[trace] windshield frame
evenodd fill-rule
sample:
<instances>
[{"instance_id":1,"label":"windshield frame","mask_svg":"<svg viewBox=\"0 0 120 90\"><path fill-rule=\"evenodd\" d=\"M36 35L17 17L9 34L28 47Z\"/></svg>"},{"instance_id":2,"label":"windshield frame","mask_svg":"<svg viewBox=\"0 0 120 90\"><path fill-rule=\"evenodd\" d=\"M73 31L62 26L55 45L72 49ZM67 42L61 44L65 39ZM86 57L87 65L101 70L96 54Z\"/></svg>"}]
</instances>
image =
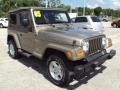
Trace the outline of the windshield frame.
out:
<instances>
[{"instance_id":1,"label":"windshield frame","mask_svg":"<svg viewBox=\"0 0 120 90\"><path fill-rule=\"evenodd\" d=\"M62 24L67 23L65 24L70 23L71 23L71 20L67 12L66 11L58 10L48 10L38 9L32 9L32 13L31 11L33 17L33 21L36 26L43 25L58 24ZM46 23L41 24L37 24L35 19L34 12L35 10L38 11L46 12L45 11L51 12L49 11L56 13L60 13L58 12L63 13L65 13L67 20L67 22L63 22L55 23L50 23L46 21L44 22Z\"/></svg>"}]
</instances>

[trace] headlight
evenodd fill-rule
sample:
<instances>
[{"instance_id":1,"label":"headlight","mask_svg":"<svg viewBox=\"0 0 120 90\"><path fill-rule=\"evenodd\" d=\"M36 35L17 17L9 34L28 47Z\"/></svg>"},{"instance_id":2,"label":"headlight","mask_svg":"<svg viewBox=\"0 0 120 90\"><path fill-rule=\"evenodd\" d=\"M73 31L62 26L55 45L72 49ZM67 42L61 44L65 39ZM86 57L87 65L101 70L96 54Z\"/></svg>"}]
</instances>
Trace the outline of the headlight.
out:
<instances>
[{"instance_id":1,"label":"headlight","mask_svg":"<svg viewBox=\"0 0 120 90\"><path fill-rule=\"evenodd\" d=\"M89 49L89 42L85 41L82 43L82 48L86 53Z\"/></svg>"},{"instance_id":2,"label":"headlight","mask_svg":"<svg viewBox=\"0 0 120 90\"><path fill-rule=\"evenodd\" d=\"M105 48L106 44L107 38L105 37L103 37L102 40L102 44Z\"/></svg>"},{"instance_id":3,"label":"headlight","mask_svg":"<svg viewBox=\"0 0 120 90\"><path fill-rule=\"evenodd\" d=\"M109 38L103 37L102 40L102 45L107 48L108 47L112 46L112 40Z\"/></svg>"}]
</instances>

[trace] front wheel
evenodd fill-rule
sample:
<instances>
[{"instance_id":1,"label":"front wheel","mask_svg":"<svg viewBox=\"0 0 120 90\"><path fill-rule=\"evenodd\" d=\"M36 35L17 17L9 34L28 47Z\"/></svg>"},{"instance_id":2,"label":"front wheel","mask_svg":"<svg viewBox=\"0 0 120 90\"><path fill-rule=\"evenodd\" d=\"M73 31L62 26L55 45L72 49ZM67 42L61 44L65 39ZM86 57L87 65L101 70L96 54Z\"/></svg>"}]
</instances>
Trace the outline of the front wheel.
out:
<instances>
[{"instance_id":1,"label":"front wheel","mask_svg":"<svg viewBox=\"0 0 120 90\"><path fill-rule=\"evenodd\" d=\"M48 75L51 81L52 82L57 85L62 87L68 85L72 78L71 78L69 70L68 70L64 61L64 57L62 57L59 55L51 55L48 57L47 64L47 69Z\"/></svg>"}]
</instances>

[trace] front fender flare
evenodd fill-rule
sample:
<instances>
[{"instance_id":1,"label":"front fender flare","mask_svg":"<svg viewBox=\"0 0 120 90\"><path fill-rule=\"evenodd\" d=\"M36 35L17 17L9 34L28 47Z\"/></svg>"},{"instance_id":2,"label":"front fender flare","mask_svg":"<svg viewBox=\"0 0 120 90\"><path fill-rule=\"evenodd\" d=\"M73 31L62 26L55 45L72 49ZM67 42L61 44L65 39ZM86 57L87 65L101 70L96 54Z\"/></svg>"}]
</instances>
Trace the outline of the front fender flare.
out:
<instances>
[{"instance_id":1,"label":"front fender flare","mask_svg":"<svg viewBox=\"0 0 120 90\"><path fill-rule=\"evenodd\" d=\"M74 46L69 45L65 45L57 44L51 43L53 44L48 44L47 49L46 47L46 51L48 49L53 49L64 53L65 55L67 51L71 51L73 55L70 59L69 57L69 59L73 60L75 56L75 51L73 47Z\"/></svg>"},{"instance_id":2,"label":"front fender flare","mask_svg":"<svg viewBox=\"0 0 120 90\"><path fill-rule=\"evenodd\" d=\"M12 37L14 40L17 47L18 48L20 49L21 47L21 45L19 41L20 41L18 35L13 33L9 33L8 36L7 40L8 39L9 41L9 37Z\"/></svg>"}]
</instances>

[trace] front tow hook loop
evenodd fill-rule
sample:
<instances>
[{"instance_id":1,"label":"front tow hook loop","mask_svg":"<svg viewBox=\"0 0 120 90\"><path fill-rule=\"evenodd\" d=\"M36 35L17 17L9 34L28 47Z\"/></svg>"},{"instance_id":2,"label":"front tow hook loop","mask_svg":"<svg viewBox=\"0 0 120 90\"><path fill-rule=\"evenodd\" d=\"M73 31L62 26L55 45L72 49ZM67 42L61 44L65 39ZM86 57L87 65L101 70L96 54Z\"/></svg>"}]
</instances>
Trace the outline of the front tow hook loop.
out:
<instances>
[{"instance_id":1,"label":"front tow hook loop","mask_svg":"<svg viewBox=\"0 0 120 90\"><path fill-rule=\"evenodd\" d=\"M108 59L110 59L114 56L116 55L116 50L111 50L109 54Z\"/></svg>"}]
</instances>

